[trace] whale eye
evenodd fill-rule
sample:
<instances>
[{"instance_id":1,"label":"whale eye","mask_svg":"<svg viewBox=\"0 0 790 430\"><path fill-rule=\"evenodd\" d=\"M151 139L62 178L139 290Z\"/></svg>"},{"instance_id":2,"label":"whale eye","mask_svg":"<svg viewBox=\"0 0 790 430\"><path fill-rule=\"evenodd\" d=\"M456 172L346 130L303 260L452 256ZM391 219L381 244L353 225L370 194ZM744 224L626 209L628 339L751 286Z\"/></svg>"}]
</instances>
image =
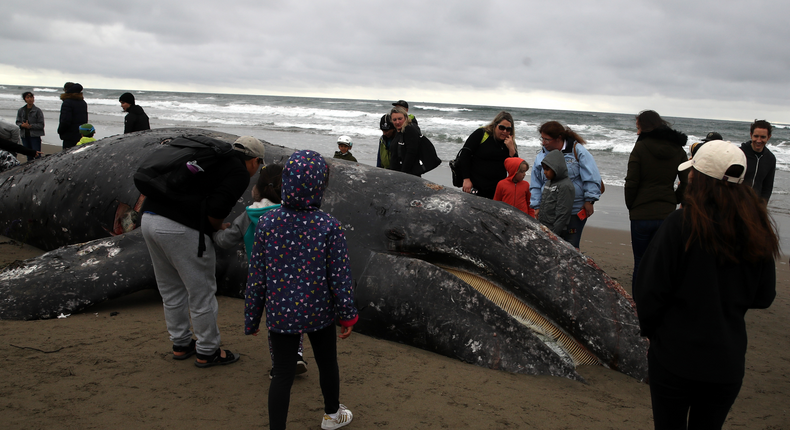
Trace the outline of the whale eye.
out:
<instances>
[{"instance_id":1,"label":"whale eye","mask_svg":"<svg viewBox=\"0 0 790 430\"><path fill-rule=\"evenodd\" d=\"M403 239L407 236L405 234L394 229L389 229L385 234L385 235L389 240L398 241Z\"/></svg>"}]
</instances>

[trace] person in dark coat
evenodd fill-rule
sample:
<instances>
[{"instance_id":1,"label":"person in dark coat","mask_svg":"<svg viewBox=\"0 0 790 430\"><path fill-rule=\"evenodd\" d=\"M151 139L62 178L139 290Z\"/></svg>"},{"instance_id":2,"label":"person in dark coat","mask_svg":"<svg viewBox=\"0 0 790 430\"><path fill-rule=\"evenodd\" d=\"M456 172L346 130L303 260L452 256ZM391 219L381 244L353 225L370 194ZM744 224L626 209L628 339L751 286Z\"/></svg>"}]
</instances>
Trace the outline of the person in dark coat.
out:
<instances>
[{"instance_id":1,"label":"person in dark coat","mask_svg":"<svg viewBox=\"0 0 790 430\"><path fill-rule=\"evenodd\" d=\"M684 146L687 142L687 135L670 128L670 124L661 118L657 111L645 110L636 116L637 140L629 158L624 190L626 206L629 210L634 267L632 282L638 270L641 258L650 242L666 217L675 210L682 200L687 183L687 171L678 172L677 167L688 159ZM681 181L675 190L676 177Z\"/></svg>"},{"instance_id":2,"label":"person in dark coat","mask_svg":"<svg viewBox=\"0 0 790 430\"><path fill-rule=\"evenodd\" d=\"M504 163L506 158L518 156L515 140L515 129L512 114L502 111L487 125L476 130L468 137L460 154L458 168L463 181L462 190L467 193L475 193L479 196L491 199L494 197L498 183L508 176Z\"/></svg>"},{"instance_id":3,"label":"person in dark coat","mask_svg":"<svg viewBox=\"0 0 790 430\"><path fill-rule=\"evenodd\" d=\"M394 106L391 110L390 115L391 121L397 131L390 144L390 169L418 176L421 175L417 171L420 160L420 141L421 131L419 127L411 122L407 112L402 106Z\"/></svg>"},{"instance_id":4,"label":"person in dark coat","mask_svg":"<svg viewBox=\"0 0 790 430\"><path fill-rule=\"evenodd\" d=\"M63 149L65 150L77 145L82 136L78 128L83 124L88 123L88 109L82 93L84 87L78 83L68 83L64 86L64 93L60 95L62 102L59 121L59 125L57 131L63 143Z\"/></svg>"},{"instance_id":5,"label":"person in dark coat","mask_svg":"<svg viewBox=\"0 0 790 430\"><path fill-rule=\"evenodd\" d=\"M736 145L722 141L710 141L700 148L694 158L678 166L679 171L689 169L688 184L682 208L671 213L662 224L643 256L633 288L641 334L649 338L648 369L655 429L720 429L740 390L744 374L747 345L745 314L750 309L762 309L770 306L776 295L775 259L779 253L779 238L765 206L752 188L743 183L746 169L746 158Z\"/></svg>"},{"instance_id":6,"label":"person in dark coat","mask_svg":"<svg viewBox=\"0 0 790 430\"><path fill-rule=\"evenodd\" d=\"M119 97L119 101L124 111L128 112L125 118L124 129L124 134L150 129L149 118L141 106L135 104L135 98L133 94L126 92Z\"/></svg>"}]
</instances>

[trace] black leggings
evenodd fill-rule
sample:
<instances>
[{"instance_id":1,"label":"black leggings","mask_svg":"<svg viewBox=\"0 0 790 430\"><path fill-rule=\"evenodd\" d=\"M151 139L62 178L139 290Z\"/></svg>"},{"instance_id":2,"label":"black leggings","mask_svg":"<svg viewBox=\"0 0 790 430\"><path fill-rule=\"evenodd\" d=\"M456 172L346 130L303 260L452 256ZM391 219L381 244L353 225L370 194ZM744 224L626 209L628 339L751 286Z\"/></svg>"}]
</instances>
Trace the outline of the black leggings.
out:
<instances>
[{"instance_id":1,"label":"black leggings","mask_svg":"<svg viewBox=\"0 0 790 430\"><path fill-rule=\"evenodd\" d=\"M294 378L300 340L300 334L283 334L269 331L273 353L273 377L270 384L268 400L270 429L275 430L285 429L290 401L290 393ZM339 408L339 373L336 349L336 332L334 324L315 332L308 333L314 356L319 372L319 379L324 401L324 410L326 414L336 413Z\"/></svg>"},{"instance_id":2,"label":"black leggings","mask_svg":"<svg viewBox=\"0 0 790 430\"><path fill-rule=\"evenodd\" d=\"M653 353L649 351L648 356L650 386L655 430L674 429L690 430L707 429L715 429L720 430L741 388L741 382L733 383L716 383L697 381L692 380L675 375L669 371L656 360Z\"/></svg>"}]
</instances>

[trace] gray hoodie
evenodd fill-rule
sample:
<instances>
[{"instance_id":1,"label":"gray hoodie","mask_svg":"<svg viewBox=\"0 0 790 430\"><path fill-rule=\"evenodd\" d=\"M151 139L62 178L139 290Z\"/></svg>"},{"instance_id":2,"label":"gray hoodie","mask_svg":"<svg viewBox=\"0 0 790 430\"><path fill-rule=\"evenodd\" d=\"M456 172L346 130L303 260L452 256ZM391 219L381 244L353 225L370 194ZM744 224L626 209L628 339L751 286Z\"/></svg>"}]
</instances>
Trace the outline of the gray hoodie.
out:
<instances>
[{"instance_id":1,"label":"gray hoodie","mask_svg":"<svg viewBox=\"0 0 790 430\"><path fill-rule=\"evenodd\" d=\"M558 150L553 150L545 156L542 162L554 171L555 175L553 180L545 182L542 191L539 216L538 220L545 225L555 234L559 236L569 223L575 196L575 189L573 183L568 177L568 171L563 154Z\"/></svg>"}]
</instances>

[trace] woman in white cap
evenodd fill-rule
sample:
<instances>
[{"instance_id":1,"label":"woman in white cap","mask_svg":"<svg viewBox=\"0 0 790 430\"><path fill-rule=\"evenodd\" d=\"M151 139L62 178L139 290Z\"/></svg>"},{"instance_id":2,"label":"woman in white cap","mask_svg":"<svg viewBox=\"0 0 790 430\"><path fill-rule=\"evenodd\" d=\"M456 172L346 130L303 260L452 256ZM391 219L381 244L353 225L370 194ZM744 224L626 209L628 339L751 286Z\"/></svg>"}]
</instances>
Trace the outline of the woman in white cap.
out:
<instances>
[{"instance_id":1,"label":"woman in white cap","mask_svg":"<svg viewBox=\"0 0 790 430\"><path fill-rule=\"evenodd\" d=\"M744 374L747 339L744 316L748 309L769 307L776 296L774 260L779 251L779 242L775 227L760 199L749 186L743 184L747 161L739 148L728 141L708 141L692 159L679 165L678 171L689 170L683 207L670 214L662 224L643 256L633 288L642 335L649 338L648 365L655 429L721 428L739 392Z\"/></svg>"}]
</instances>

